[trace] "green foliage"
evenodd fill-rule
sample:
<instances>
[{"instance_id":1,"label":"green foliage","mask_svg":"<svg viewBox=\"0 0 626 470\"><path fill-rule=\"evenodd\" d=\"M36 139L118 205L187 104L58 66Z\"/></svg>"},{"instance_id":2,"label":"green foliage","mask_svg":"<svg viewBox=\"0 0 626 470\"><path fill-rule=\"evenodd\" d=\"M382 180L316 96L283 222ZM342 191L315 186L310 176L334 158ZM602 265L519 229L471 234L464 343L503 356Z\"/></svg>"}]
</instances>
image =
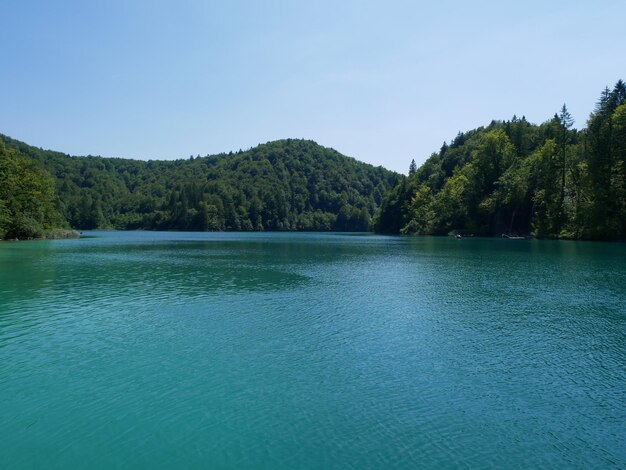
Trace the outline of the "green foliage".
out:
<instances>
[{"instance_id":1,"label":"green foliage","mask_svg":"<svg viewBox=\"0 0 626 470\"><path fill-rule=\"evenodd\" d=\"M427 234L468 233L487 235L512 234L585 239L626 239L626 85L620 80L613 90L606 89L588 123L588 128L581 131L572 130L573 120L565 105L553 119L539 126L528 123L524 117L502 122L493 121L488 127L458 134L449 146L445 144L418 169L410 171L409 177L391 190L383 203L374 223L376 231L383 233Z\"/></svg>"},{"instance_id":2,"label":"green foliage","mask_svg":"<svg viewBox=\"0 0 626 470\"><path fill-rule=\"evenodd\" d=\"M14 238L25 239L42 237L48 229L65 226L61 216L56 207L55 185L51 176L42 169L38 163L27 158L14 149L7 149L0 140L0 238Z\"/></svg>"},{"instance_id":3,"label":"green foliage","mask_svg":"<svg viewBox=\"0 0 626 470\"><path fill-rule=\"evenodd\" d=\"M412 160L407 179L381 168L362 163L309 141L288 139L265 144L246 151L172 161L141 161L95 157L72 157L60 153L38 149L0 135L0 238L38 238L48 229L68 224L79 229L101 228L210 231L315 230L363 231L372 228L381 233L431 234L470 233L481 235L513 234L588 239L626 239L626 85L621 80L612 89L605 89L584 130L576 131L566 105L550 121L537 126L515 116L509 121L493 121L489 126L458 134L449 144L445 143L418 169Z\"/></svg>"},{"instance_id":4,"label":"green foliage","mask_svg":"<svg viewBox=\"0 0 626 470\"><path fill-rule=\"evenodd\" d=\"M401 233L406 234L419 234L421 235L433 232L436 221L436 215L432 203L432 190L425 184L421 184L417 189L411 201L409 208L409 219L407 224L401 229Z\"/></svg>"},{"instance_id":5,"label":"green foliage","mask_svg":"<svg viewBox=\"0 0 626 470\"><path fill-rule=\"evenodd\" d=\"M313 231L322 230L359 231L370 230L371 219L383 198L400 177L395 173L357 161L310 141L288 139L260 145L247 151L174 161L142 161L95 157L70 157L61 153L41 150L2 136L7 146L18 150L44 166L56 179L60 210L71 226L78 229L110 228L127 229L216 231L305 230Z\"/></svg>"}]
</instances>

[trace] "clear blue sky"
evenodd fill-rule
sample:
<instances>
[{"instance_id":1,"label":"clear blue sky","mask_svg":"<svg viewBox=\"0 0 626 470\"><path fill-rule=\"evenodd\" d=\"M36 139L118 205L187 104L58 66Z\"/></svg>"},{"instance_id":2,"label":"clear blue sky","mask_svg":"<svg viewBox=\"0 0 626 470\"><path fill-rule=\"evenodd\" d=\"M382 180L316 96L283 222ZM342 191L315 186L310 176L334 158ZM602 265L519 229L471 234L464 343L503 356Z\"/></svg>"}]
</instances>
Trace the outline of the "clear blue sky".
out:
<instances>
[{"instance_id":1,"label":"clear blue sky","mask_svg":"<svg viewBox=\"0 0 626 470\"><path fill-rule=\"evenodd\" d=\"M0 7L0 87L2 94L0 132L28 143L73 154L168 159L243 149L278 138L308 138L364 161L405 172L412 157L421 162L460 131L487 124L492 120L524 115L532 122L545 122L566 102L579 127L583 127L603 87L626 77L626 1L429 2L407 1L259 1L143 0L69 1L2 0Z\"/></svg>"}]
</instances>

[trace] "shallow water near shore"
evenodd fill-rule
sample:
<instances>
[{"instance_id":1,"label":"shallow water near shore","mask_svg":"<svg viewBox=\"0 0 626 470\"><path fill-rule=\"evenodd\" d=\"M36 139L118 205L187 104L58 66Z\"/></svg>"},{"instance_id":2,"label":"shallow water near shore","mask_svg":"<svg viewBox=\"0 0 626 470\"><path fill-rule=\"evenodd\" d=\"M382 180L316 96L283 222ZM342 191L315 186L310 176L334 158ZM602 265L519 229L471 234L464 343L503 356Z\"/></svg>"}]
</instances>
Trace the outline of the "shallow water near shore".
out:
<instances>
[{"instance_id":1,"label":"shallow water near shore","mask_svg":"<svg viewBox=\"0 0 626 470\"><path fill-rule=\"evenodd\" d=\"M626 248L625 244L527 240L386 237L362 234L86 232L83 239L0 244L0 468L483 468L487 467L626 468Z\"/></svg>"}]
</instances>

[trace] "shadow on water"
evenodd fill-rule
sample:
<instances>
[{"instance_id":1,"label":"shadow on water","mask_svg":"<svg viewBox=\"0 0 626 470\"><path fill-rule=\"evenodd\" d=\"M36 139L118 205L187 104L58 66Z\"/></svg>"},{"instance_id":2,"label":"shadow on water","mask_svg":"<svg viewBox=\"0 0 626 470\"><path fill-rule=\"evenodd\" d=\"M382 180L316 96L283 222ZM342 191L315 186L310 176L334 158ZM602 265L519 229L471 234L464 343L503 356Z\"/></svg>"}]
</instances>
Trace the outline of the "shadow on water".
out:
<instances>
[{"instance_id":1,"label":"shadow on water","mask_svg":"<svg viewBox=\"0 0 626 470\"><path fill-rule=\"evenodd\" d=\"M245 291L263 291L289 288L307 281L306 276L295 272L289 261L295 251L279 248L267 251L260 245L235 246L225 243L182 242L175 244L162 243L145 245L122 244L98 246L88 246L80 245L57 247L44 244L24 247L14 252L0 251L0 290L2 297L0 304L0 313L14 302L32 300L38 296L65 295L72 299L101 298L106 296L133 295L139 297L169 299L180 297L186 298L216 294L224 295Z\"/></svg>"},{"instance_id":2,"label":"shadow on water","mask_svg":"<svg viewBox=\"0 0 626 470\"><path fill-rule=\"evenodd\" d=\"M371 250L365 245L346 243L345 237L314 234L304 238L291 234L218 234L130 232L92 232L78 240L38 241L0 246L0 338L4 327L18 321L21 328L33 325L51 313L45 306L70 310L91 307L129 308L131 304L158 309L161 304L184 303L205 298L254 293L270 293L300 288L311 282L311 275L319 265L365 257Z\"/></svg>"}]
</instances>

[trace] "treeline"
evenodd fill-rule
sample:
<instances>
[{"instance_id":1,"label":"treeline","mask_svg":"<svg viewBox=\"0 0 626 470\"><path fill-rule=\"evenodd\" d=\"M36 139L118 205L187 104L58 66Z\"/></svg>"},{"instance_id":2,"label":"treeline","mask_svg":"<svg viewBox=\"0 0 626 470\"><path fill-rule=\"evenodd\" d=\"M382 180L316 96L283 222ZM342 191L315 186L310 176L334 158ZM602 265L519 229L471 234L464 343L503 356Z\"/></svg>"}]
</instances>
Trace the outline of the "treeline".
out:
<instances>
[{"instance_id":1,"label":"treeline","mask_svg":"<svg viewBox=\"0 0 626 470\"><path fill-rule=\"evenodd\" d=\"M145 161L96 157L75 157L33 147L0 134L0 238L37 238L54 227L213 231L310 230L366 231L372 228L381 233L423 234L528 235L545 238L626 239L626 86L621 80L611 89L604 90L584 129L576 130L565 105L551 120L537 126L523 118L492 122L489 126L459 134L418 168L413 161L407 178L384 169L363 163L310 141L288 139L265 144L246 151L172 161Z\"/></svg>"},{"instance_id":2,"label":"treeline","mask_svg":"<svg viewBox=\"0 0 626 470\"><path fill-rule=\"evenodd\" d=\"M483 235L531 235L542 238L598 239L626 239L626 86L620 79L613 89L605 88L587 124L587 128L580 130L573 129L573 120L565 105L551 120L540 125L531 124L524 118L513 117L509 122L493 121L489 126L458 134L450 144L445 144L418 169L413 161L409 170L409 176L398 183L385 199L375 221L375 231L382 233L425 234L445 235L453 233Z\"/></svg>"},{"instance_id":3,"label":"treeline","mask_svg":"<svg viewBox=\"0 0 626 470\"><path fill-rule=\"evenodd\" d=\"M56 184L56 197L51 195L62 218L76 229L112 228L123 229L217 231L306 230L315 231L365 231L371 229L371 219L387 193L399 180L400 176L383 168L363 163L310 141L289 139L267 143L246 151L172 161L148 161L95 157L71 157L61 153L42 150L0 135L7 149L38 165L52 175Z\"/></svg>"}]
</instances>

